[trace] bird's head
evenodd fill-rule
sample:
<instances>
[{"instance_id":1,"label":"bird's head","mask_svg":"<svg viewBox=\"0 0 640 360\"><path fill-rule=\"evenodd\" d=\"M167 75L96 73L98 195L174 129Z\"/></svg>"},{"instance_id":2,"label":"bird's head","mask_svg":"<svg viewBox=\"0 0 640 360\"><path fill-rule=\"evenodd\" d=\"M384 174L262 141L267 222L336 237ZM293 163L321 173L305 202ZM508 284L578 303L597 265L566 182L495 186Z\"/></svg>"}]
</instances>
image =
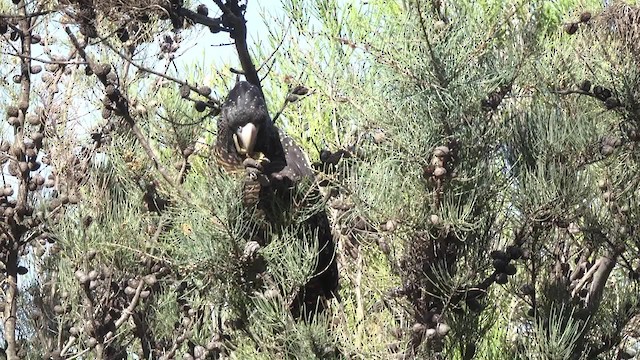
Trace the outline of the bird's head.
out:
<instances>
[{"instance_id":1,"label":"bird's head","mask_svg":"<svg viewBox=\"0 0 640 360\"><path fill-rule=\"evenodd\" d=\"M270 118L264 98L259 88L245 81L241 81L236 84L223 104L218 122L218 133L217 144L219 159L226 165L241 166L243 160L247 157L252 157L257 153L263 152L267 145L265 142L273 131L273 124Z\"/></svg>"},{"instance_id":2,"label":"bird's head","mask_svg":"<svg viewBox=\"0 0 640 360\"><path fill-rule=\"evenodd\" d=\"M240 170L244 167L243 162L248 156L254 159L265 158L269 160L263 163L265 173L278 179L287 178L293 181L297 181L304 177L313 177L313 172L303 151L294 141L275 126L269 115L262 92L258 87L247 82L243 81L237 83L231 91L222 106L220 115L218 119L218 134L215 149L218 162L228 171L235 171Z\"/></svg>"}]
</instances>

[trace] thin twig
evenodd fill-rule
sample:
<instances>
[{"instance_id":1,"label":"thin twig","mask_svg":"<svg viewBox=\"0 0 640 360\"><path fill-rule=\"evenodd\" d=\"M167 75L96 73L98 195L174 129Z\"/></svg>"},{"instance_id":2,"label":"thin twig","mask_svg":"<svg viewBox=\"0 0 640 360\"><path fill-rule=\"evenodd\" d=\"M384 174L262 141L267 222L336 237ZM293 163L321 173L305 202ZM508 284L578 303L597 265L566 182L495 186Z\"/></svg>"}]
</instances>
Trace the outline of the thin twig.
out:
<instances>
[{"instance_id":1,"label":"thin twig","mask_svg":"<svg viewBox=\"0 0 640 360\"><path fill-rule=\"evenodd\" d=\"M87 62L83 62L67 60L68 61L51 60L47 60L45 59L32 57L21 54L12 53L4 52L0 52L0 55L14 56L23 59L29 59L29 60L43 63L48 64L71 65L83 65L87 64Z\"/></svg>"},{"instance_id":2,"label":"thin twig","mask_svg":"<svg viewBox=\"0 0 640 360\"><path fill-rule=\"evenodd\" d=\"M202 96L204 96L214 103L216 106L221 106L221 102L217 99L215 99L209 96L202 94L198 88L198 87L190 84L185 81L143 66L134 62L132 58L120 52L111 45L107 43L104 44L108 47L124 60L132 65L141 71L149 73L184 86L188 86L191 90L197 93Z\"/></svg>"},{"instance_id":3,"label":"thin twig","mask_svg":"<svg viewBox=\"0 0 640 360\"><path fill-rule=\"evenodd\" d=\"M265 65L272 59L282 46L286 37L286 36L283 35L280 41L276 47L257 69L257 72L260 72ZM290 28L293 21L291 18L288 23L287 28L284 32L285 34L288 33Z\"/></svg>"}]
</instances>

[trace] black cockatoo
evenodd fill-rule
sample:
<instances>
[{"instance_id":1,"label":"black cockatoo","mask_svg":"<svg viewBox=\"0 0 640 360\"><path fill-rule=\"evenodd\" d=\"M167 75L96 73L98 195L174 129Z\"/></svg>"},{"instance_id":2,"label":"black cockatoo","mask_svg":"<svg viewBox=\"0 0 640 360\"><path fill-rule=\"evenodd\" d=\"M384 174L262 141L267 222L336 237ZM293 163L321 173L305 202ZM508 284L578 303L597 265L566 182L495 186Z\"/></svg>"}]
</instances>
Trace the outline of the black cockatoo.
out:
<instances>
[{"instance_id":1,"label":"black cockatoo","mask_svg":"<svg viewBox=\"0 0 640 360\"><path fill-rule=\"evenodd\" d=\"M255 200L255 205L264 211L266 219L272 223L274 230L279 227L274 223L283 218L274 212L284 211L282 204L291 208L292 189L302 181L314 179L314 173L302 149L288 136L274 125L269 115L263 95L259 87L241 80L232 89L222 107L217 126L218 130L217 139L214 152L219 163L228 171L237 171L249 168L258 172L267 179L258 186L253 186L248 189L245 182L245 192L252 191L258 194L243 194ZM301 315L301 305L305 306L307 316L322 307L322 302L317 302L321 298L328 299L336 295L338 284L338 274L335 253L335 245L326 212L320 211L306 219L302 225L308 233L317 234L317 238L319 253L313 278L301 289L292 306L292 313L296 316ZM275 207L271 202L280 202ZM318 195L315 201L320 201ZM317 186L313 191L318 192Z\"/></svg>"}]
</instances>

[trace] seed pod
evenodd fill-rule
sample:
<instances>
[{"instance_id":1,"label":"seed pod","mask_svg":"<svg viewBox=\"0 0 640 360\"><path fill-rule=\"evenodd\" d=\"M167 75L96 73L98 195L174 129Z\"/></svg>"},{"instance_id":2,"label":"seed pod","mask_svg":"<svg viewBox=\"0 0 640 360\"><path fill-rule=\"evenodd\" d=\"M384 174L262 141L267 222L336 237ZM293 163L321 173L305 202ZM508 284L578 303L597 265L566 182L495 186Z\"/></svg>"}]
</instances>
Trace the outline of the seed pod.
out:
<instances>
[{"instance_id":1,"label":"seed pod","mask_svg":"<svg viewBox=\"0 0 640 360\"><path fill-rule=\"evenodd\" d=\"M383 253L388 255L391 251L391 249L388 244L386 240L383 238L379 238L377 242L379 247L382 252Z\"/></svg>"},{"instance_id":2,"label":"seed pod","mask_svg":"<svg viewBox=\"0 0 640 360\"><path fill-rule=\"evenodd\" d=\"M439 146L434 149L434 154L435 156L440 158L444 157L448 155L450 150L447 146Z\"/></svg>"},{"instance_id":3,"label":"seed pod","mask_svg":"<svg viewBox=\"0 0 640 360\"><path fill-rule=\"evenodd\" d=\"M604 179L600 179L598 182L598 186L600 190L604 191L608 188L607 181Z\"/></svg>"},{"instance_id":4,"label":"seed pod","mask_svg":"<svg viewBox=\"0 0 640 360\"><path fill-rule=\"evenodd\" d=\"M617 98L613 97L608 97L604 102L604 106L608 109L610 110L620 106L621 104Z\"/></svg>"},{"instance_id":5,"label":"seed pod","mask_svg":"<svg viewBox=\"0 0 640 360\"><path fill-rule=\"evenodd\" d=\"M31 161L27 163L27 167L29 171L36 171L40 168L41 164L40 162L35 161Z\"/></svg>"},{"instance_id":6,"label":"seed pod","mask_svg":"<svg viewBox=\"0 0 640 360\"><path fill-rule=\"evenodd\" d=\"M310 90L303 85L298 85L292 90L292 94L303 96L307 94L309 91Z\"/></svg>"},{"instance_id":7,"label":"seed pod","mask_svg":"<svg viewBox=\"0 0 640 360\"><path fill-rule=\"evenodd\" d=\"M19 174L19 170L17 164L13 162L10 162L8 166L8 171L10 175L14 176L18 176Z\"/></svg>"},{"instance_id":8,"label":"seed pod","mask_svg":"<svg viewBox=\"0 0 640 360\"><path fill-rule=\"evenodd\" d=\"M70 194L68 198L68 202L71 204L77 204L79 201L80 200L78 195L76 194Z\"/></svg>"},{"instance_id":9,"label":"seed pod","mask_svg":"<svg viewBox=\"0 0 640 360\"><path fill-rule=\"evenodd\" d=\"M135 111L140 115L145 115L147 113L147 109L144 105L140 104L137 104L135 108Z\"/></svg>"},{"instance_id":10,"label":"seed pod","mask_svg":"<svg viewBox=\"0 0 640 360\"><path fill-rule=\"evenodd\" d=\"M8 117L17 117L19 113L19 109L17 107L13 106L9 106L8 108L7 106L6 112Z\"/></svg>"},{"instance_id":11,"label":"seed pod","mask_svg":"<svg viewBox=\"0 0 640 360\"><path fill-rule=\"evenodd\" d=\"M101 76L106 76L111 72L112 68L110 64L101 64L99 63L94 65L93 70L96 75Z\"/></svg>"},{"instance_id":12,"label":"seed pod","mask_svg":"<svg viewBox=\"0 0 640 360\"><path fill-rule=\"evenodd\" d=\"M590 20L592 16L590 12L586 11L582 13L581 12L580 18L580 22L585 23L586 23Z\"/></svg>"},{"instance_id":13,"label":"seed pod","mask_svg":"<svg viewBox=\"0 0 640 360\"><path fill-rule=\"evenodd\" d=\"M610 90L599 85L597 85L593 87L593 92L596 97L600 100L602 101L606 101L612 94Z\"/></svg>"},{"instance_id":14,"label":"seed pod","mask_svg":"<svg viewBox=\"0 0 640 360\"><path fill-rule=\"evenodd\" d=\"M507 274L503 273L500 273L496 274L496 283L503 285L507 283L508 281Z\"/></svg>"},{"instance_id":15,"label":"seed pod","mask_svg":"<svg viewBox=\"0 0 640 360\"><path fill-rule=\"evenodd\" d=\"M44 137L44 134L41 132L33 132L30 137L33 141L34 143L38 143L42 141Z\"/></svg>"},{"instance_id":16,"label":"seed pod","mask_svg":"<svg viewBox=\"0 0 640 360\"><path fill-rule=\"evenodd\" d=\"M34 125L34 126L42 124L41 123L40 117L34 114L29 114L28 116L27 114L26 120L30 125Z\"/></svg>"},{"instance_id":17,"label":"seed pod","mask_svg":"<svg viewBox=\"0 0 640 360\"><path fill-rule=\"evenodd\" d=\"M43 69L41 65L32 65L30 68L30 72L33 74L37 74L41 72L42 70Z\"/></svg>"},{"instance_id":18,"label":"seed pod","mask_svg":"<svg viewBox=\"0 0 640 360\"><path fill-rule=\"evenodd\" d=\"M29 167L28 168L28 163L24 161L22 161L18 163L18 168L21 173L24 173L28 171Z\"/></svg>"},{"instance_id":19,"label":"seed pod","mask_svg":"<svg viewBox=\"0 0 640 360\"><path fill-rule=\"evenodd\" d=\"M572 35L576 33L578 29L578 23L569 23L565 25L565 32L570 35Z\"/></svg>"},{"instance_id":20,"label":"seed pod","mask_svg":"<svg viewBox=\"0 0 640 360\"><path fill-rule=\"evenodd\" d=\"M106 77L107 78L107 82L111 84L117 84L118 80L118 78L115 72L109 72Z\"/></svg>"},{"instance_id":21,"label":"seed pod","mask_svg":"<svg viewBox=\"0 0 640 360\"><path fill-rule=\"evenodd\" d=\"M496 270L500 272L504 272L508 262L503 259L497 258L493 260L492 264L495 270Z\"/></svg>"},{"instance_id":22,"label":"seed pod","mask_svg":"<svg viewBox=\"0 0 640 360\"><path fill-rule=\"evenodd\" d=\"M22 80L22 76L17 74L13 76L13 82L17 84L19 84Z\"/></svg>"},{"instance_id":23,"label":"seed pod","mask_svg":"<svg viewBox=\"0 0 640 360\"><path fill-rule=\"evenodd\" d=\"M18 145L19 144L15 143L11 146L10 150L13 155L16 159L21 159L23 155L24 151L23 152L23 147Z\"/></svg>"},{"instance_id":24,"label":"seed pod","mask_svg":"<svg viewBox=\"0 0 640 360\"><path fill-rule=\"evenodd\" d=\"M193 145L189 145L184 148L182 152L183 157L187 158L192 155L195 150L195 149Z\"/></svg>"},{"instance_id":25,"label":"seed pod","mask_svg":"<svg viewBox=\"0 0 640 360\"><path fill-rule=\"evenodd\" d=\"M80 280L80 279L85 277L86 275L86 273L80 269L78 269L74 274L74 275L76 278L76 279Z\"/></svg>"},{"instance_id":26,"label":"seed pod","mask_svg":"<svg viewBox=\"0 0 640 360\"><path fill-rule=\"evenodd\" d=\"M517 271L516 267L512 264L510 263L506 265L505 269L505 273L510 276L515 275Z\"/></svg>"},{"instance_id":27,"label":"seed pod","mask_svg":"<svg viewBox=\"0 0 640 360\"><path fill-rule=\"evenodd\" d=\"M509 256L506 252L499 250L495 250L491 252L490 255L492 259L500 259L506 261L504 262L509 261L510 257Z\"/></svg>"},{"instance_id":28,"label":"seed pod","mask_svg":"<svg viewBox=\"0 0 640 360\"><path fill-rule=\"evenodd\" d=\"M111 84L110 84L105 87L105 93L109 98L109 99L113 100L117 90L115 86Z\"/></svg>"},{"instance_id":29,"label":"seed pod","mask_svg":"<svg viewBox=\"0 0 640 360\"><path fill-rule=\"evenodd\" d=\"M96 250L92 249L88 251L86 255L87 260L92 261L95 257L97 253ZM87 227L86 225L85 227Z\"/></svg>"},{"instance_id":30,"label":"seed pod","mask_svg":"<svg viewBox=\"0 0 640 360\"><path fill-rule=\"evenodd\" d=\"M143 280L147 285L152 286L156 284L157 283L157 279L155 275L154 274L150 274L143 277Z\"/></svg>"},{"instance_id":31,"label":"seed pod","mask_svg":"<svg viewBox=\"0 0 640 360\"><path fill-rule=\"evenodd\" d=\"M424 324L420 323L415 323L412 328L412 331L417 334L421 334L422 333L426 330L426 326Z\"/></svg>"},{"instance_id":32,"label":"seed pod","mask_svg":"<svg viewBox=\"0 0 640 360\"><path fill-rule=\"evenodd\" d=\"M88 276L90 280L95 280L97 279L99 274L98 271L95 270L91 270L88 274Z\"/></svg>"},{"instance_id":33,"label":"seed pod","mask_svg":"<svg viewBox=\"0 0 640 360\"><path fill-rule=\"evenodd\" d=\"M204 4L199 4L196 9L197 13L204 16L208 16L208 9L206 5Z\"/></svg>"},{"instance_id":34,"label":"seed pod","mask_svg":"<svg viewBox=\"0 0 640 360\"><path fill-rule=\"evenodd\" d=\"M384 224L384 228L383 230L390 232L392 232L396 230L397 228L397 222L394 220L389 220Z\"/></svg>"},{"instance_id":35,"label":"seed pod","mask_svg":"<svg viewBox=\"0 0 640 360\"><path fill-rule=\"evenodd\" d=\"M205 102L201 101L196 101L195 103L195 107L196 111L200 112L204 112L207 106Z\"/></svg>"},{"instance_id":36,"label":"seed pod","mask_svg":"<svg viewBox=\"0 0 640 360\"><path fill-rule=\"evenodd\" d=\"M200 94L204 96L208 96L210 95L212 91L210 87L206 86L202 86L198 88L199 95Z\"/></svg>"},{"instance_id":37,"label":"seed pod","mask_svg":"<svg viewBox=\"0 0 640 360\"><path fill-rule=\"evenodd\" d=\"M116 30L116 34L118 38L121 42L125 42L129 40L130 36L128 30L125 28L127 27L121 27Z\"/></svg>"},{"instance_id":38,"label":"seed pod","mask_svg":"<svg viewBox=\"0 0 640 360\"><path fill-rule=\"evenodd\" d=\"M8 124L12 126L19 126L20 124L19 118L17 117L9 117L7 120Z\"/></svg>"},{"instance_id":39,"label":"seed pod","mask_svg":"<svg viewBox=\"0 0 640 360\"><path fill-rule=\"evenodd\" d=\"M190 94L191 89L190 89L189 85L185 85L187 84L183 85L178 89L182 98L188 98Z\"/></svg>"},{"instance_id":40,"label":"seed pod","mask_svg":"<svg viewBox=\"0 0 640 360\"><path fill-rule=\"evenodd\" d=\"M49 72L56 72L59 68L59 64L51 63L49 63L45 65L45 69Z\"/></svg>"},{"instance_id":41,"label":"seed pod","mask_svg":"<svg viewBox=\"0 0 640 360\"><path fill-rule=\"evenodd\" d=\"M31 43L34 44L39 44L41 41L41 36L37 34L31 34ZM0 32L1 34L1 30Z\"/></svg>"},{"instance_id":42,"label":"seed pod","mask_svg":"<svg viewBox=\"0 0 640 360\"><path fill-rule=\"evenodd\" d=\"M436 167L433 173L434 176L437 177L441 177L447 173L446 169L443 167L439 166L437 167Z\"/></svg>"},{"instance_id":43,"label":"seed pod","mask_svg":"<svg viewBox=\"0 0 640 360\"><path fill-rule=\"evenodd\" d=\"M605 156L608 156L612 154L615 150L615 148L609 145L603 145L601 149L601 154Z\"/></svg>"},{"instance_id":44,"label":"seed pod","mask_svg":"<svg viewBox=\"0 0 640 360\"><path fill-rule=\"evenodd\" d=\"M589 80L585 80L581 82L580 87L581 90L586 92L590 92L591 90L591 83Z\"/></svg>"},{"instance_id":45,"label":"seed pod","mask_svg":"<svg viewBox=\"0 0 640 360\"><path fill-rule=\"evenodd\" d=\"M444 337L450 331L450 327L446 324L444 323L440 323L436 325L436 332L439 336Z\"/></svg>"},{"instance_id":46,"label":"seed pod","mask_svg":"<svg viewBox=\"0 0 640 360\"><path fill-rule=\"evenodd\" d=\"M206 349L202 346L198 345L199 346L195 346L193 352L195 358L198 359L203 359L206 357L207 353Z\"/></svg>"},{"instance_id":47,"label":"seed pod","mask_svg":"<svg viewBox=\"0 0 640 360\"><path fill-rule=\"evenodd\" d=\"M38 174L34 176L34 183L35 181L36 185L40 186L44 185L45 181L44 177L42 175Z\"/></svg>"},{"instance_id":48,"label":"seed pod","mask_svg":"<svg viewBox=\"0 0 640 360\"><path fill-rule=\"evenodd\" d=\"M45 83L49 84L53 83L54 79L54 77L49 73L44 73L41 78Z\"/></svg>"},{"instance_id":49,"label":"seed pod","mask_svg":"<svg viewBox=\"0 0 640 360\"><path fill-rule=\"evenodd\" d=\"M383 130L377 130L373 133L373 137L374 143L379 144L383 142L385 140L386 136Z\"/></svg>"}]
</instances>

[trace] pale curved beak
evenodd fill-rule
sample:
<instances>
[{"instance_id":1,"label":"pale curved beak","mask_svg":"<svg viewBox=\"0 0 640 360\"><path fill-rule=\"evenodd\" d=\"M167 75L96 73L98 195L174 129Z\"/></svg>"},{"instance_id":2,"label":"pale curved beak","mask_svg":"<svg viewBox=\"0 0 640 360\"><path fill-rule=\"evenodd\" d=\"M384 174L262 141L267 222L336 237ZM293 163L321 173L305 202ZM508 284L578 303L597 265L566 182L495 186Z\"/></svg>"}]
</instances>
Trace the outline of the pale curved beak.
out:
<instances>
[{"instance_id":1,"label":"pale curved beak","mask_svg":"<svg viewBox=\"0 0 640 360\"><path fill-rule=\"evenodd\" d=\"M257 137L258 129L254 124L250 123L246 125L238 128L237 131L233 135L234 143L237 151L242 155L252 155L255 145Z\"/></svg>"}]
</instances>

